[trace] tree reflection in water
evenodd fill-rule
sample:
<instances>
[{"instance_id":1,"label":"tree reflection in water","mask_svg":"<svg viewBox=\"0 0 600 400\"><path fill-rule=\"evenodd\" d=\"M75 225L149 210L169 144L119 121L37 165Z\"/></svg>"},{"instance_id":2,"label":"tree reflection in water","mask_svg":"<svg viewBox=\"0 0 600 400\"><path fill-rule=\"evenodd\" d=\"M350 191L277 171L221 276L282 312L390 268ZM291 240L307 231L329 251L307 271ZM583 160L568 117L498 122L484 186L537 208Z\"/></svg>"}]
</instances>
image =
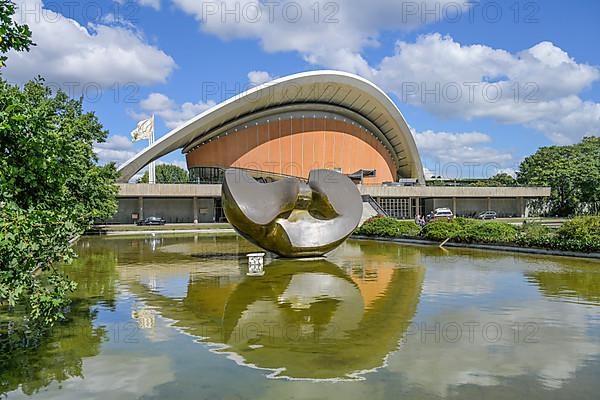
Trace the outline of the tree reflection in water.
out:
<instances>
[{"instance_id":1,"label":"tree reflection in water","mask_svg":"<svg viewBox=\"0 0 600 400\"><path fill-rule=\"evenodd\" d=\"M0 330L0 393L6 393L20 387L25 394L34 394L54 381L61 382L73 377L83 377L83 358L95 356L99 353L101 345L107 333L105 327L93 327L97 312L92 307L100 305L110 308L114 307L116 295L116 257L114 251L109 251L105 248L87 247L78 247L79 257L72 265L65 267L65 272L79 284L77 290L72 296L73 301L67 314L68 320L57 325L46 335L31 330L25 337L19 330L11 330L11 324L20 319L18 310L0 313L5 319Z\"/></svg>"}]
</instances>

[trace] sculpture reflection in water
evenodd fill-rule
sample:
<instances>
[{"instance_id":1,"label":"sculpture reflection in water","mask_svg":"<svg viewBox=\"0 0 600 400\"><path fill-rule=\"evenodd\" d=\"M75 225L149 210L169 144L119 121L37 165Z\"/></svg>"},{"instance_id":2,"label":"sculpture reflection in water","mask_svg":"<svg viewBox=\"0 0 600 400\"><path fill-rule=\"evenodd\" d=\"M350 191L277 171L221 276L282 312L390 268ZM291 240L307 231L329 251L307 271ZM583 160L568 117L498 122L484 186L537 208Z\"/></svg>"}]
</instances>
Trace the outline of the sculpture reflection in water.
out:
<instances>
[{"instance_id":1,"label":"sculpture reflection in water","mask_svg":"<svg viewBox=\"0 0 600 400\"><path fill-rule=\"evenodd\" d=\"M163 295L138 282L129 282L130 288L136 297L168 319L175 320L173 326L206 342L218 345L216 351L230 354L238 363L275 371L269 376L302 379L353 379L365 372L382 366L388 354L397 348L416 310L425 270L419 266L399 267L393 262L388 266L349 268L342 268L326 260L299 261L279 259L271 263L267 274L260 279L249 278L241 273L235 278L215 280L213 276L194 275L188 284L186 296L180 300Z\"/></svg>"},{"instance_id":2,"label":"sculpture reflection in water","mask_svg":"<svg viewBox=\"0 0 600 400\"><path fill-rule=\"evenodd\" d=\"M225 171L222 189L223 210L228 220L240 235L262 248L284 257L309 257L320 256L338 247L354 230L358 225L362 214L362 201L359 191L349 178L333 170L314 170L310 172L307 184L296 178L287 177L271 183L260 183L243 170L229 169Z\"/></svg>"}]
</instances>

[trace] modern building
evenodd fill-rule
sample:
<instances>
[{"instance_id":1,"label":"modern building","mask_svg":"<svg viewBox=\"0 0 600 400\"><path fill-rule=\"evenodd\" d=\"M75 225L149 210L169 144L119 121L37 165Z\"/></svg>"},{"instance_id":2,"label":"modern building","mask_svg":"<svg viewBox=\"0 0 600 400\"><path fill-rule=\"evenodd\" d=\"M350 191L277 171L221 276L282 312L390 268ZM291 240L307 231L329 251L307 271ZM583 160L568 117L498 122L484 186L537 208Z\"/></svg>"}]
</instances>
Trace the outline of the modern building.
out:
<instances>
[{"instance_id":1,"label":"modern building","mask_svg":"<svg viewBox=\"0 0 600 400\"><path fill-rule=\"evenodd\" d=\"M549 188L491 188L426 186L422 164L413 137L403 116L391 99L380 89L370 82L356 75L335 71L314 71L284 77L254 88L213 107L173 130L139 153L120 168L121 181L119 212L111 222L130 223L133 219L153 215L161 216L169 222L219 221L224 217L220 208L220 185L224 169L230 167L245 168L257 179L268 180L283 176L307 177L310 170L320 168L334 169L351 177L359 186L364 196L367 215L380 207L390 215L400 218L411 218L417 213L424 213L436 207L449 206L459 215L494 209L499 215L518 216L526 214L528 199L549 196ZM173 185L126 184L141 168L162 156L179 149L185 154L192 183Z\"/></svg>"}]
</instances>

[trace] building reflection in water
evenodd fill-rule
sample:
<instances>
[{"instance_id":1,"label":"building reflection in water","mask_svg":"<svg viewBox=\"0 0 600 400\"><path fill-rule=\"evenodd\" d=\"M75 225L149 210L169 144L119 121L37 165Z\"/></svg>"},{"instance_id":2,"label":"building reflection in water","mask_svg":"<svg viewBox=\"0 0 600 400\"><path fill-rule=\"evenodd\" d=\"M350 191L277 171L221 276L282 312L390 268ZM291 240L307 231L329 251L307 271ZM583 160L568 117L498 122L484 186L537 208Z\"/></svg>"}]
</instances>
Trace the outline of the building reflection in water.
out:
<instances>
[{"instance_id":1,"label":"building reflection in water","mask_svg":"<svg viewBox=\"0 0 600 400\"><path fill-rule=\"evenodd\" d=\"M352 379L384 365L388 354L396 350L417 308L425 269L412 260L403 263L388 257L361 257L361 244L345 244L343 262L332 258L336 263L326 260L275 260L265 267L266 274L261 277L246 277L243 260L204 260L196 273L190 273L186 291L179 296L170 295L148 286L150 274L156 279L170 279L168 275L181 273L185 266L178 267L154 265L147 274L131 271L127 280L129 289L138 299L165 318L175 321L172 326L205 342L215 345L215 351L224 353L240 364L272 370L271 376L299 379ZM362 264L365 259L372 260L372 264Z\"/></svg>"}]
</instances>

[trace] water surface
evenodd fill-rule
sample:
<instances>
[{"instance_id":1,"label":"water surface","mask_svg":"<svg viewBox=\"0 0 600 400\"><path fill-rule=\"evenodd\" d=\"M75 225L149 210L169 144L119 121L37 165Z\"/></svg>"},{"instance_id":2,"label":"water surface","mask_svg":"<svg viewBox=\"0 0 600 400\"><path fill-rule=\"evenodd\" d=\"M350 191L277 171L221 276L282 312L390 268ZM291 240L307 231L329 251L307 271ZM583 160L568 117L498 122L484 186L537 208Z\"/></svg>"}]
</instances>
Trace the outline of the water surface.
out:
<instances>
[{"instance_id":1,"label":"water surface","mask_svg":"<svg viewBox=\"0 0 600 400\"><path fill-rule=\"evenodd\" d=\"M600 262L585 260L456 249L447 250L367 241L349 241L325 259L308 261L268 260L264 277L248 276L245 254L257 249L239 237L208 237L189 235L176 237L81 238L77 245L78 261L64 269L78 284L70 320L58 328L38 349L3 355L0 373L0 390L10 398L70 399L97 398L124 399L140 398L213 399L387 399L410 398L510 399L597 398L600 386Z\"/></svg>"}]
</instances>

